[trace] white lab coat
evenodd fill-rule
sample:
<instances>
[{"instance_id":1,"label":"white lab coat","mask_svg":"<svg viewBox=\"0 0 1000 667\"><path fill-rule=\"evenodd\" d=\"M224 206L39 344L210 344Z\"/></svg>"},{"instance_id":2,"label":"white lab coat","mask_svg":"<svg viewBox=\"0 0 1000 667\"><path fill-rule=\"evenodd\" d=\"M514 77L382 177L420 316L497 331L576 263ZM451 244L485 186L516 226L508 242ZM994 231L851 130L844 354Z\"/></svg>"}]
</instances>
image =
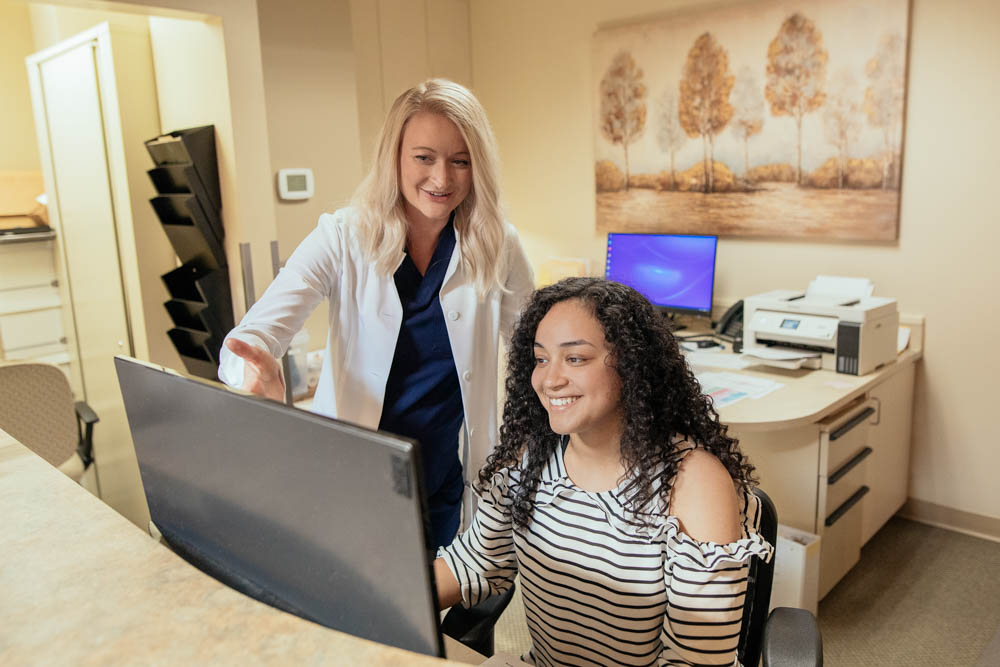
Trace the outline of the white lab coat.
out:
<instances>
[{"instance_id":1,"label":"white lab coat","mask_svg":"<svg viewBox=\"0 0 1000 667\"><path fill-rule=\"evenodd\" d=\"M317 226L296 249L273 282L230 335L268 350L276 358L280 358L308 316L324 297L330 300L329 333L313 406L316 412L376 429L381 418L385 389L402 320L402 308L392 275L380 275L362 253L355 209L347 208L321 215ZM508 338L519 310L533 288L533 273L513 227L508 225L504 250L510 259L506 284L510 294L493 287L482 301L459 264L462 238L456 229L456 245L441 288L440 298L461 389L468 449L464 456L466 481L473 480L497 441L498 348L500 335ZM232 387L242 386L244 361L222 346L219 378Z\"/></svg>"}]
</instances>

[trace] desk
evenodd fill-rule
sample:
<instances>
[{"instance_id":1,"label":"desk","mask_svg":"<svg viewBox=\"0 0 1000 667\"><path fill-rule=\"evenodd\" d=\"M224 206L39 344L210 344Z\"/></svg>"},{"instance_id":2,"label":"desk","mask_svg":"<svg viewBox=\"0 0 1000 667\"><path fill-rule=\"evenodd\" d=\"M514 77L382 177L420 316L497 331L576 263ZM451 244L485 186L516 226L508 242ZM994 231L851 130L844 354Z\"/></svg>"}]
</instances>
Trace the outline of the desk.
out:
<instances>
[{"instance_id":1,"label":"desk","mask_svg":"<svg viewBox=\"0 0 1000 667\"><path fill-rule=\"evenodd\" d=\"M195 569L61 473L0 431L0 593L0 664L261 664L456 665L463 664L408 652L328 629L247 598ZM464 648L446 639L446 649L451 654ZM461 657L475 663L483 659L467 653Z\"/></svg>"},{"instance_id":2,"label":"desk","mask_svg":"<svg viewBox=\"0 0 1000 667\"><path fill-rule=\"evenodd\" d=\"M860 557L860 547L906 502L908 490L914 372L915 362L922 357L923 318L908 318L912 333L910 346L892 362L874 372L860 377L823 370L787 370L758 366L731 372L778 381L785 386L759 399L745 399L719 409L719 415L757 469L760 485L775 502L780 523L821 536L819 599L825 595Z\"/></svg>"}]
</instances>

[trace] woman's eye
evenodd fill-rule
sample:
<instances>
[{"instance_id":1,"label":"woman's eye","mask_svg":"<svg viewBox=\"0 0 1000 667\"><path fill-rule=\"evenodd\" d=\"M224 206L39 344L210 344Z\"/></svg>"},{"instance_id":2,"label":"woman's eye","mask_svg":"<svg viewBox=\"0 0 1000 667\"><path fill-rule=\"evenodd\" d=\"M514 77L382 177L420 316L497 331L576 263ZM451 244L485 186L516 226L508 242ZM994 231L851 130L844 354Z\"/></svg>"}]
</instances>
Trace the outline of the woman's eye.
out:
<instances>
[{"instance_id":1,"label":"woman's eye","mask_svg":"<svg viewBox=\"0 0 1000 667\"><path fill-rule=\"evenodd\" d=\"M425 155L416 155L415 158L418 161L424 162L428 162L432 160L433 159L429 156Z\"/></svg>"},{"instance_id":2,"label":"woman's eye","mask_svg":"<svg viewBox=\"0 0 1000 667\"><path fill-rule=\"evenodd\" d=\"M542 365L548 361L545 359L536 357L535 360L536 365Z\"/></svg>"},{"instance_id":3,"label":"woman's eye","mask_svg":"<svg viewBox=\"0 0 1000 667\"><path fill-rule=\"evenodd\" d=\"M453 161L454 165L460 168L467 168L471 165L470 161L466 160L457 160Z\"/></svg>"}]
</instances>

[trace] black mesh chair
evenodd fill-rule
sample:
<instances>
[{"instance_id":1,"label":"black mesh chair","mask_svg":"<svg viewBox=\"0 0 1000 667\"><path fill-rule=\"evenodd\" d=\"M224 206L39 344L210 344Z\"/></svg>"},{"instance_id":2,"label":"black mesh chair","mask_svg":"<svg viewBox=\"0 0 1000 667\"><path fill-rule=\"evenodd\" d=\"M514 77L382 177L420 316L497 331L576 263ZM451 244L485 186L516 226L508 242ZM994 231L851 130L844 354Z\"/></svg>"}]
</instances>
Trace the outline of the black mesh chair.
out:
<instances>
[{"instance_id":1,"label":"black mesh chair","mask_svg":"<svg viewBox=\"0 0 1000 667\"><path fill-rule=\"evenodd\" d=\"M768 613L772 586L775 557L768 564L754 556L750 565L738 653L741 664L745 667L756 667L762 658L764 667L821 667L823 663L822 641L815 618L809 611L781 606ZM770 544L776 545L778 521L775 507L768 495L758 488L753 491L760 502L761 516L759 532Z\"/></svg>"}]
</instances>

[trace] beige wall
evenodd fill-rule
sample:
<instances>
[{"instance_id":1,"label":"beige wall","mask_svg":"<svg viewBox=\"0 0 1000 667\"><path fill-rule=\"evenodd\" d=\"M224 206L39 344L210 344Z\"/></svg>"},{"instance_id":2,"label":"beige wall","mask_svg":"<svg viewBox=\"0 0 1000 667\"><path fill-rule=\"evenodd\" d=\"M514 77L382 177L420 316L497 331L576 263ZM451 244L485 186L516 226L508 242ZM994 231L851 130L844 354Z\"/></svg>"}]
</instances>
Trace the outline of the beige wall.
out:
<instances>
[{"instance_id":1,"label":"beige wall","mask_svg":"<svg viewBox=\"0 0 1000 667\"><path fill-rule=\"evenodd\" d=\"M351 16L357 78L360 137L363 169L368 169L382 121L395 98L402 92L427 78L438 77L447 78L471 87L473 79L469 23L469 0L426 0L420 3L409 0L351 0Z\"/></svg>"},{"instance_id":2,"label":"beige wall","mask_svg":"<svg viewBox=\"0 0 1000 667\"><path fill-rule=\"evenodd\" d=\"M4 26L3 37L0 41L0 88L3 92L3 102L0 106L0 170L39 170L40 166L25 63L25 58L36 50L32 39L30 14L28 4L7 0L0 0L0 25Z\"/></svg>"},{"instance_id":3,"label":"beige wall","mask_svg":"<svg viewBox=\"0 0 1000 667\"><path fill-rule=\"evenodd\" d=\"M258 0L269 143L271 148L271 190L274 194L279 255L283 261L316 225L319 215L346 205L361 178L361 153L358 130L358 111L349 1L339 0L289 3L282 0ZM279 169L308 166L313 172L315 193L311 199L284 201L277 197L275 177ZM320 306L306 322L310 349L321 349L326 339L328 310L325 304Z\"/></svg>"},{"instance_id":4,"label":"beige wall","mask_svg":"<svg viewBox=\"0 0 1000 667\"><path fill-rule=\"evenodd\" d=\"M1000 128L993 120L1000 98L995 79L1000 50L994 27L1000 23L1000 5L986 0L966 0L956 3L915 0L912 10L911 50L899 241L892 244L723 239L719 247L717 291L721 301L776 288L802 288L818 273L868 276L874 280L878 294L898 297L901 312L927 315L926 355L917 372L910 496L983 516L1000 517L1000 487L995 478L1000 462L1000 424L993 415L1000 364L989 339L975 332L998 328L995 263L1000 234L994 200L993 153L1000 144ZM536 266L548 256L588 256L596 272L603 267L604 239L594 232L593 121L590 49L592 33L602 24L658 12L701 6L693 0L559 0L471 1L472 66L475 86L494 123L504 163L504 185L510 213Z\"/></svg>"}]
</instances>

